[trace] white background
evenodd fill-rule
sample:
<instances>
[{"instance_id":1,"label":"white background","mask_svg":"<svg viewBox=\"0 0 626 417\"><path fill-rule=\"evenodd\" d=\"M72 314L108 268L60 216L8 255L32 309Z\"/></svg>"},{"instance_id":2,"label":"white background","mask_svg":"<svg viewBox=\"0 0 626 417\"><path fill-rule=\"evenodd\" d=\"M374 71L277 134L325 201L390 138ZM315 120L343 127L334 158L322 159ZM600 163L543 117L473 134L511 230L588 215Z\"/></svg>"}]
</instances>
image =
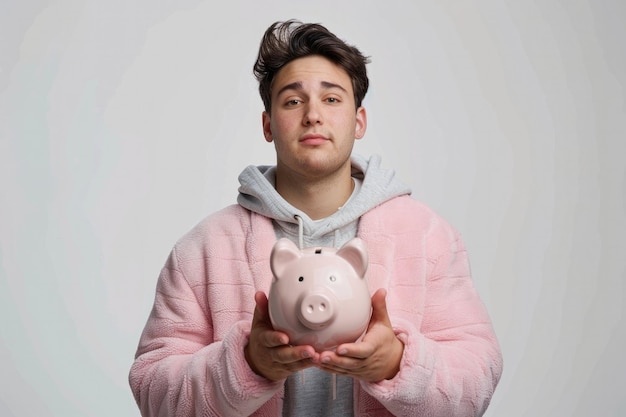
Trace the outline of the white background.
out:
<instances>
[{"instance_id":1,"label":"white background","mask_svg":"<svg viewBox=\"0 0 626 417\"><path fill-rule=\"evenodd\" d=\"M620 1L273 1L241 2L90 0L40 1L0 0L0 416L138 416L126 379L139 337L152 303L157 275L174 242L205 215L235 201L238 173L248 164L273 164L273 147L264 141L261 130L261 102L251 70L263 31L274 21L292 18L321 23L372 58L369 68L371 89L365 101L370 121L368 132L355 150L363 155L378 153L414 189L414 196L436 209L461 231L469 248L475 282L493 318L505 359L505 371L487 416L626 416L625 301L626 235L626 5Z\"/></svg>"}]
</instances>

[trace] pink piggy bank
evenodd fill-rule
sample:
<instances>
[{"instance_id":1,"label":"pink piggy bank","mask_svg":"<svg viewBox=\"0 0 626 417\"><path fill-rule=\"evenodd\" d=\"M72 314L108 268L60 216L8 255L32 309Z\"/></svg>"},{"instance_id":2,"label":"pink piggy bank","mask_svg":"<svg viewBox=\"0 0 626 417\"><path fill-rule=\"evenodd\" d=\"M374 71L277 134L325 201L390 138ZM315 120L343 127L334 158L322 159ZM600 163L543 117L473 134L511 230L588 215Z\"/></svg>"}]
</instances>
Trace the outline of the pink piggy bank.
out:
<instances>
[{"instance_id":1,"label":"pink piggy bank","mask_svg":"<svg viewBox=\"0 0 626 417\"><path fill-rule=\"evenodd\" d=\"M269 315L274 328L287 334L292 345L311 345L319 352L332 349L342 343L355 342L366 331L371 315L371 300L365 275L368 264L367 252L363 241L357 238L351 240L338 250L327 247L308 248L301 250L289 239L283 238L277 241L272 250L270 261L271 269L274 277L269 294Z\"/></svg>"}]
</instances>

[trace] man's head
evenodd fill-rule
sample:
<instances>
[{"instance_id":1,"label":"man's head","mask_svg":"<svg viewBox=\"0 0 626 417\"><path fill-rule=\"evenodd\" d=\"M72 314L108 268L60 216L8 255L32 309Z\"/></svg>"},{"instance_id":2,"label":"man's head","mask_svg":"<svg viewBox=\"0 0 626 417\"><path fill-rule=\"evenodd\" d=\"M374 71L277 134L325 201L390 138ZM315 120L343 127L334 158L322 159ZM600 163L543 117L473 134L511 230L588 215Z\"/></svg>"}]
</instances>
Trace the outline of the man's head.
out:
<instances>
[{"instance_id":1,"label":"man's head","mask_svg":"<svg viewBox=\"0 0 626 417\"><path fill-rule=\"evenodd\" d=\"M273 82L278 72L287 64L296 59L313 55L318 55L324 57L339 66L346 71L352 82L356 108L360 107L368 89L369 83L366 70L366 64L370 61L355 47L347 44L319 24L306 24L293 20L282 22L276 22L268 28L262 39L257 60L254 66L254 73L259 83L259 90L266 112L270 112L272 104L272 90Z\"/></svg>"}]
</instances>

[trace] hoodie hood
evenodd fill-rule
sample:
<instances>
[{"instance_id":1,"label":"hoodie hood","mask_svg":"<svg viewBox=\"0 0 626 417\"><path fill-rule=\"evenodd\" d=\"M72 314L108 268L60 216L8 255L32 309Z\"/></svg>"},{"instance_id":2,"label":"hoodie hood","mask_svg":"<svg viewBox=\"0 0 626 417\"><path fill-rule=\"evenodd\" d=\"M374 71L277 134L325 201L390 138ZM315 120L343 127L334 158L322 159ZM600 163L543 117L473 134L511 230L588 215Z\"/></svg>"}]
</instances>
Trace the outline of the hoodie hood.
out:
<instances>
[{"instance_id":1,"label":"hoodie hood","mask_svg":"<svg viewBox=\"0 0 626 417\"><path fill-rule=\"evenodd\" d=\"M351 155L352 177L361 182L345 205L332 215L320 220L313 220L304 212L294 207L282 198L275 189L276 166L247 166L239 176L240 187L237 201L242 207L272 219L276 225L282 229L282 234L303 241L305 246L321 245L326 246L340 246L351 236L342 237L358 220L366 212L386 201L402 195L410 194L411 190L397 178L394 170L381 168L381 159L377 154L367 159L357 155Z\"/></svg>"}]
</instances>

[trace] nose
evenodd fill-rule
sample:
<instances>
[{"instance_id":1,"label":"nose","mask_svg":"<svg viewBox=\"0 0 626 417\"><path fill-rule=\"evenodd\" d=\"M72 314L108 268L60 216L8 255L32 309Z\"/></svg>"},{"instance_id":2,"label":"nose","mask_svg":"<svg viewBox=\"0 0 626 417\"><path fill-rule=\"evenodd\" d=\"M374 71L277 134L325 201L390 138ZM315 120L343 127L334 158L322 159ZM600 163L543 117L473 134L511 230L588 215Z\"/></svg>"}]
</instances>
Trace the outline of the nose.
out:
<instances>
[{"instance_id":1,"label":"nose","mask_svg":"<svg viewBox=\"0 0 626 417\"><path fill-rule=\"evenodd\" d=\"M306 106L304 115L303 120L303 124L307 126L318 124L322 124L322 118L320 110L316 104L312 103L308 103Z\"/></svg>"},{"instance_id":2,"label":"nose","mask_svg":"<svg viewBox=\"0 0 626 417\"><path fill-rule=\"evenodd\" d=\"M318 329L325 326L327 324L334 318L335 312L334 303L326 294L314 293L306 296L301 300L300 307L298 311L300 320L302 324L311 329Z\"/></svg>"}]
</instances>

